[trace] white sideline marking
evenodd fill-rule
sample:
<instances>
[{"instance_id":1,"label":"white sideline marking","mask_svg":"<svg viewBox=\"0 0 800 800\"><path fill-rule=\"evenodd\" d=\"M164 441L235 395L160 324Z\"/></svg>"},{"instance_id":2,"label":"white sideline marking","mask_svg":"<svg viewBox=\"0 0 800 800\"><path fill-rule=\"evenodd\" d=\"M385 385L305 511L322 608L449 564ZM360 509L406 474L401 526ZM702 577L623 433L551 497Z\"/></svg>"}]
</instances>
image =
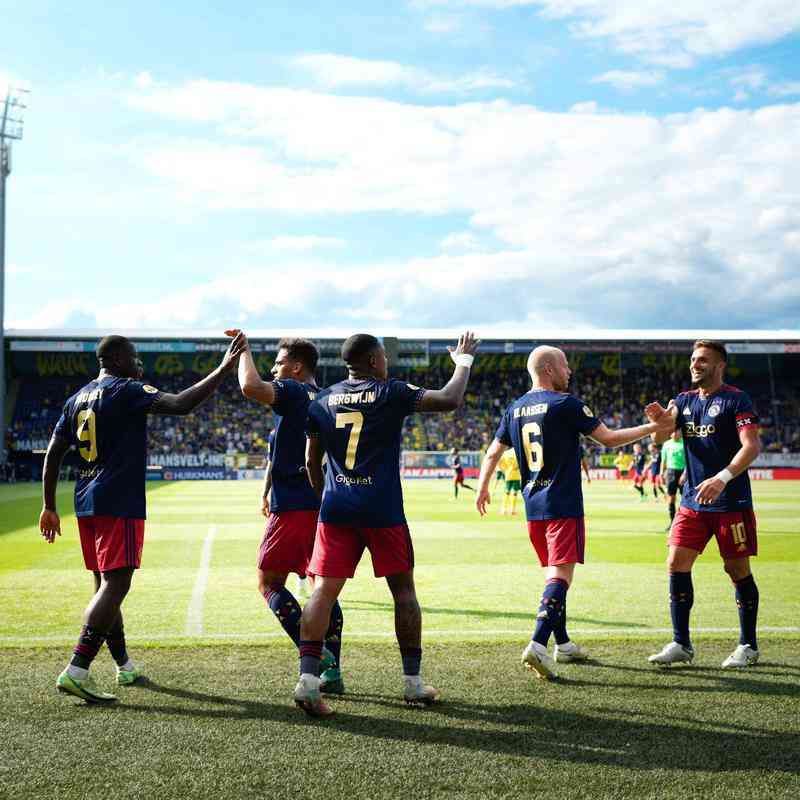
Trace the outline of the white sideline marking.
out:
<instances>
[{"instance_id":1,"label":"white sideline marking","mask_svg":"<svg viewBox=\"0 0 800 800\"><path fill-rule=\"evenodd\" d=\"M217 531L216 526L211 526L204 540L198 572L187 612L187 617L184 635L188 637L197 637L202 635L203 625L203 615L204 597L208 581L213 541Z\"/></svg>"},{"instance_id":2,"label":"white sideline marking","mask_svg":"<svg viewBox=\"0 0 800 800\"><path fill-rule=\"evenodd\" d=\"M281 639L286 637L285 632L221 633L206 634L200 633L169 634L125 633L128 641L141 642L178 641L194 639L205 641L258 640ZM423 629L423 637L429 644L434 637L467 637L471 636L526 637L530 635L530 629L438 630L427 630ZM672 628L611 628L603 630L594 628L578 629L569 628L570 635L596 637L625 635L633 638L672 633ZM0 643L22 644L72 641L70 635L54 635L21 637L10 635L0 635ZM349 639L394 638L394 631L375 631L355 632L351 631L344 635ZM758 634L778 633L800 634L800 627L759 626ZM692 633L722 633L739 634L739 628L708 627L692 628Z\"/></svg>"}]
</instances>

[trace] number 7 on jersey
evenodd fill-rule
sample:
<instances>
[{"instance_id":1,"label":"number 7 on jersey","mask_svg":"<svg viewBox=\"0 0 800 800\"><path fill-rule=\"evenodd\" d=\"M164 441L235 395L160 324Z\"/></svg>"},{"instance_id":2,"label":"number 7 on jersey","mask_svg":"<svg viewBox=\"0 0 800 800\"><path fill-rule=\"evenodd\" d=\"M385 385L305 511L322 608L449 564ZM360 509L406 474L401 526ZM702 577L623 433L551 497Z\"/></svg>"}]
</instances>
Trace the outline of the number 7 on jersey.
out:
<instances>
[{"instance_id":1,"label":"number 7 on jersey","mask_svg":"<svg viewBox=\"0 0 800 800\"><path fill-rule=\"evenodd\" d=\"M337 412L336 417L336 425L337 429L352 425L350 432L346 451L345 468L350 469L354 469L356 460L356 452L363 424L363 414L360 412Z\"/></svg>"}]
</instances>

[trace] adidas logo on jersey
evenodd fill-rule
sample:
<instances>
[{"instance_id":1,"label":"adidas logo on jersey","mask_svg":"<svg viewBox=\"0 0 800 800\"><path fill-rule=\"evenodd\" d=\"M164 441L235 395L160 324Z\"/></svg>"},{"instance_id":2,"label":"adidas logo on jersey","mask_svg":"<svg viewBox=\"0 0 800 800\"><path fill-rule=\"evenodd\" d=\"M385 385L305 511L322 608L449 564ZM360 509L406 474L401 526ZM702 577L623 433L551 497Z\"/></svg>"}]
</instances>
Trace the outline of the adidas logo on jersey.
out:
<instances>
[{"instance_id":1,"label":"adidas logo on jersey","mask_svg":"<svg viewBox=\"0 0 800 800\"><path fill-rule=\"evenodd\" d=\"M685 416L689 416L691 415L691 411L687 406L686 408L684 408L683 413Z\"/></svg>"}]
</instances>

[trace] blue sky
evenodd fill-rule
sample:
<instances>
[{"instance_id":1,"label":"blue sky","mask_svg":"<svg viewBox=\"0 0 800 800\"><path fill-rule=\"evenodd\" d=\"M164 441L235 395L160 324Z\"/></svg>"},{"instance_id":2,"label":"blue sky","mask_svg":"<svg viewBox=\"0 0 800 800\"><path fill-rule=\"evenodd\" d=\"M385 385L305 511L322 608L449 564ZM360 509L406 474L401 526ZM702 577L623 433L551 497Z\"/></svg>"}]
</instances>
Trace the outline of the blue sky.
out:
<instances>
[{"instance_id":1,"label":"blue sky","mask_svg":"<svg viewBox=\"0 0 800 800\"><path fill-rule=\"evenodd\" d=\"M16 144L9 196L7 327L124 329L215 328L232 323L253 328L366 328L379 333L426 327L518 328L523 336L543 327L797 328L800 304L800 7L795 0L672 0L413 0L409 2L197 3L83 3L79 13L61 3L3 3L0 83L31 84L24 142Z\"/></svg>"}]
</instances>

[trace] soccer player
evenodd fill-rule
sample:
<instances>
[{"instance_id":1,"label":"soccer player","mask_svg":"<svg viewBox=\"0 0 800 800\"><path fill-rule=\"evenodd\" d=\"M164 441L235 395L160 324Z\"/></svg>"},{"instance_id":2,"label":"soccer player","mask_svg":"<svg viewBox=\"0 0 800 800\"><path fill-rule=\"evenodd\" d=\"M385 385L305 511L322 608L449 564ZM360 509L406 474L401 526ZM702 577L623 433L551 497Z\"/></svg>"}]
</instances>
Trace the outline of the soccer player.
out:
<instances>
[{"instance_id":1,"label":"soccer player","mask_svg":"<svg viewBox=\"0 0 800 800\"><path fill-rule=\"evenodd\" d=\"M272 456L276 435L274 430L269 433L267 442L266 461L261 503L261 512L264 517L269 519L270 513L270 497L272 489ZM298 574L296 577L296 595L304 597L307 595L307 576Z\"/></svg>"},{"instance_id":2,"label":"soccer player","mask_svg":"<svg viewBox=\"0 0 800 800\"><path fill-rule=\"evenodd\" d=\"M344 342L341 353L349 378L322 391L309 409L307 463L312 485L324 492L314 549L309 570L315 577L313 594L303 610L301 625L300 678L294 693L295 702L311 716L326 716L333 712L320 696L320 654L329 612L348 579L353 577L365 547L370 551L375 577L385 577L394 600L396 634L403 666L405 702L428 705L439 700L439 692L421 681L421 613L415 590L413 545L404 513L399 464L403 419L415 412L453 411L462 403L477 342L469 331L460 337L457 347L450 349L455 366L452 378L441 390L425 390L399 380L388 380L386 352L374 336L356 333ZM322 459L327 454L327 472L323 478Z\"/></svg>"},{"instance_id":3,"label":"soccer player","mask_svg":"<svg viewBox=\"0 0 800 800\"><path fill-rule=\"evenodd\" d=\"M269 501L272 485L271 468L272 470L272 454L274 446L275 436L275 431L272 429L267 438L267 446L265 456L265 466L263 486L261 500L261 514L268 519L270 511Z\"/></svg>"},{"instance_id":4,"label":"soccer player","mask_svg":"<svg viewBox=\"0 0 800 800\"><path fill-rule=\"evenodd\" d=\"M662 472L665 471L666 492L668 497L670 522L666 529L669 533L676 513L676 496L681 483L686 465L685 452L680 428L676 429L662 446Z\"/></svg>"},{"instance_id":5,"label":"soccer player","mask_svg":"<svg viewBox=\"0 0 800 800\"><path fill-rule=\"evenodd\" d=\"M618 480L624 480L627 478L632 462L632 456L624 451L623 449L619 449L614 464L618 473Z\"/></svg>"},{"instance_id":6,"label":"soccer player","mask_svg":"<svg viewBox=\"0 0 800 800\"><path fill-rule=\"evenodd\" d=\"M588 463L585 452L585 450L582 445L580 448L580 459L581 467L586 477L587 483L591 483L591 477L589 469Z\"/></svg>"},{"instance_id":7,"label":"soccer player","mask_svg":"<svg viewBox=\"0 0 800 800\"><path fill-rule=\"evenodd\" d=\"M144 539L147 432L147 414L187 415L212 394L235 365L244 345L238 336L231 343L219 366L201 381L176 395L164 393L141 381L144 372L135 347L126 337L111 335L102 339L95 350L101 368L98 376L66 401L45 455L43 478L43 506L38 524L43 537L51 544L61 532L56 505L56 492L61 462L68 449L74 445L83 462L75 487L75 508L85 566L94 573L95 593L84 614L83 625L70 662L57 679L57 689L93 703L114 702L117 696L99 689L89 674L90 665L105 642L117 665L117 684L132 685L142 675L128 656L120 607L130 588L134 570L140 567Z\"/></svg>"},{"instance_id":8,"label":"soccer player","mask_svg":"<svg viewBox=\"0 0 800 800\"><path fill-rule=\"evenodd\" d=\"M643 438L670 425L663 420L621 430L609 430L582 401L567 392L571 371L563 350L542 345L532 351L528 360L528 371L532 380L532 389L508 406L482 464L476 501L478 511L483 517L490 502L488 485L497 463L506 450L513 446L521 471L529 536L542 567L546 568L546 583L537 616L532 639L522 654L522 662L541 678L550 679L556 675L554 660L548 653L547 646L551 633L556 637L555 662L586 660L587 653L569 638L566 628L566 602L568 589L572 582L576 563L583 563L585 533L580 460L580 434L586 435L606 447L618 447Z\"/></svg>"},{"instance_id":9,"label":"soccer player","mask_svg":"<svg viewBox=\"0 0 800 800\"><path fill-rule=\"evenodd\" d=\"M292 572L305 578L313 549L320 503L319 496L309 481L305 465L306 426L309 406L320 390L314 379L318 358L317 348L311 341L299 338L280 339L272 373L273 381L261 380L248 345L239 362L238 377L242 392L247 398L271 407L275 416L274 441L271 448L269 514L258 557L258 590L292 641L300 648L300 629L301 607L286 585L288 574ZM325 668L322 677L322 691L340 694L345 693L340 664L343 617L341 608L337 601L332 605L326 636ZM225 333L236 335L241 333L234 329Z\"/></svg>"},{"instance_id":10,"label":"soccer player","mask_svg":"<svg viewBox=\"0 0 800 800\"><path fill-rule=\"evenodd\" d=\"M741 668L757 663L759 656L756 633L759 593L751 571L750 558L757 555L757 530L747 469L761 451L757 418L748 394L723 382L727 359L727 349L719 342L702 339L694 343L690 364L692 390L679 394L666 411L659 406L647 412L650 418L667 417L671 422L670 430L681 429L687 465L680 508L671 528L667 563L670 589L670 608L674 633L674 640L648 659L651 663L662 665L692 661L695 654L690 638L689 621L693 601L692 566L712 537L716 539L725 570L733 582L740 623L739 645L722 663L722 668ZM668 433L656 439L666 439Z\"/></svg>"},{"instance_id":11,"label":"soccer player","mask_svg":"<svg viewBox=\"0 0 800 800\"><path fill-rule=\"evenodd\" d=\"M512 516L516 516L516 504L521 485L520 483L521 475L513 450L507 450L500 459L498 471L502 469L505 479L505 492L502 499L501 511L502 515L508 514Z\"/></svg>"},{"instance_id":12,"label":"soccer player","mask_svg":"<svg viewBox=\"0 0 800 800\"><path fill-rule=\"evenodd\" d=\"M633 487L640 495L640 501L646 501L643 485L645 480L645 468L646 456L640 443L636 442L633 448L633 473L634 471Z\"/></svg>"},{"instance_id":13,"label":"soccer player","mask_svg":"<svg viewBox=\"0 0 800 800\"><path fill-rule=\"evenodd\" d=\"M659 490L661 495L665 497L665 492L661 475L661 471L662 453L658 446L651 442L648 448L648 459L645 468L646 474L649 475L652 485L652 490L654 499L659 500Z\"/></svg>"},{"instance_id":14,"label":"soccer player","mask_svg":"<svg viewBox=\"0 0 800 800\"><path fill-rule=\"evenodd\" d=\"M457 448L453 447L451 451L451 456L450 461L453 472L454 496L457 500L459 487L460 486L475 492L474 488L464 482L464 470L461 461L459 452Z\"/></svg>"}]
</instances>

